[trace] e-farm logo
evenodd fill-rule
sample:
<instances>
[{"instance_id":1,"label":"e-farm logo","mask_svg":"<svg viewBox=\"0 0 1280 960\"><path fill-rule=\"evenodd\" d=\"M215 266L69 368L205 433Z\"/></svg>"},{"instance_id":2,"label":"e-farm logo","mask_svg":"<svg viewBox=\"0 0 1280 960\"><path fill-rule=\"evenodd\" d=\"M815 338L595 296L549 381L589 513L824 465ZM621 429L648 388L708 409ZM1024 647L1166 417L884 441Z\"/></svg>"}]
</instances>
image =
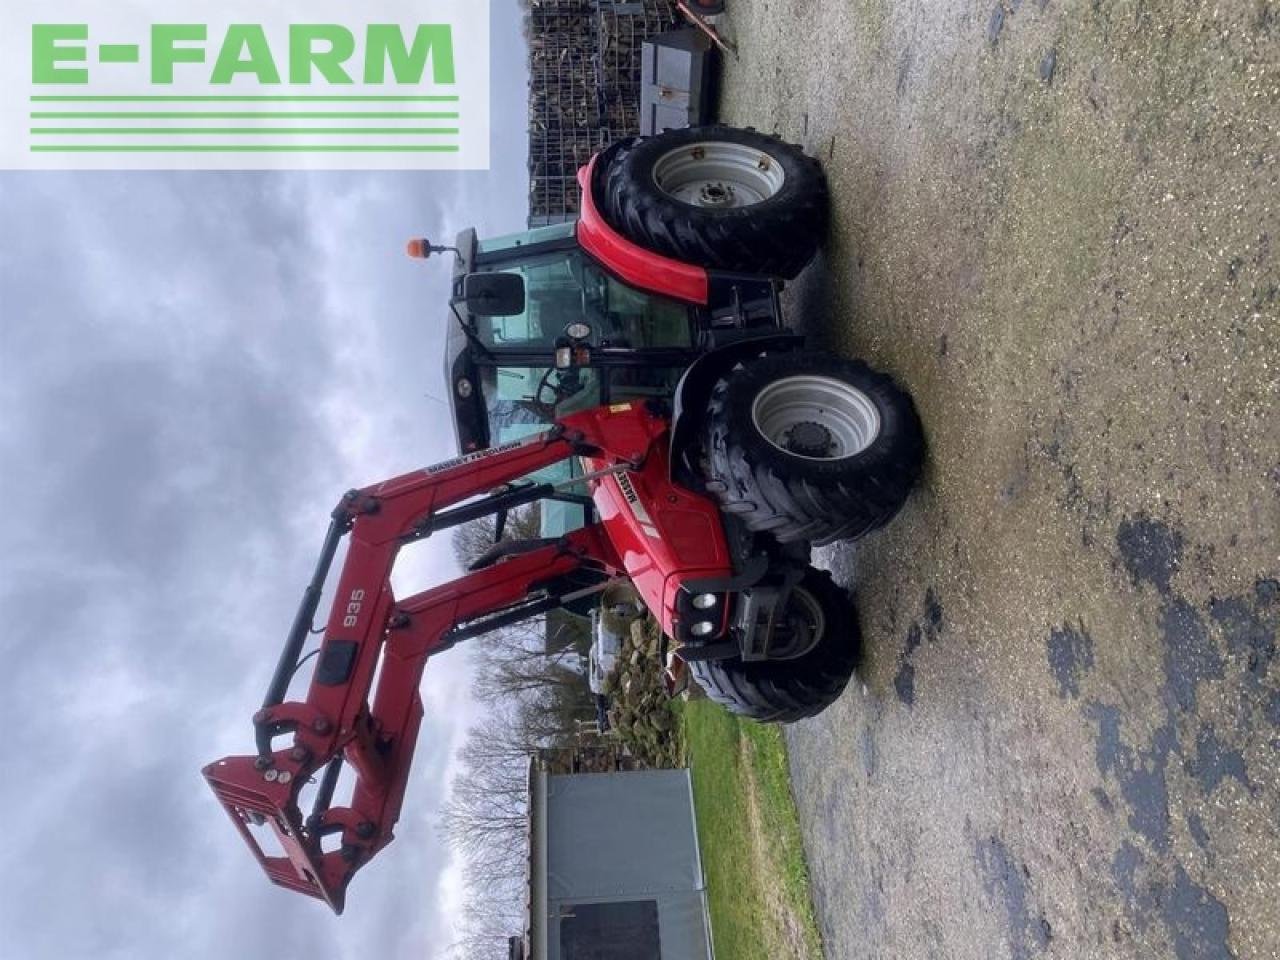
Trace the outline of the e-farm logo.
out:
<instances>
[{"instance_id":1,"label":"e-farm logo","mask_svg":"<svg viewBox=\"0 0 1280 960\"><path fill-rule=\"evenodd\" d=\"M5 167L124 168L485 168L488 164L488 3L471 0L358 4L341 0L239 5L145 1L125 7L72 0L17 1L26 21L4 35L26 40L20 59L3 53L30 68L18 88L27 94L17 111L11 82L5 82L5 122L22 121L22 131L9 131L2 147ZM211 12L193 18L203 5Z\"/></svg>"}]
</instances>

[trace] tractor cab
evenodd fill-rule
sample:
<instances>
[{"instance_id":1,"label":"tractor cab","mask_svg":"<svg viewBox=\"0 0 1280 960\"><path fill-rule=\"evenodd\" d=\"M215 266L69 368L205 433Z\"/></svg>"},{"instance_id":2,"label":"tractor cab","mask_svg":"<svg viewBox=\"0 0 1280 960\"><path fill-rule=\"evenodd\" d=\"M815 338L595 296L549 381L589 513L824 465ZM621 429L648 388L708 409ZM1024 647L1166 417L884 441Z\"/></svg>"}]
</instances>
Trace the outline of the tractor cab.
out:
<instances>
[{"instance_id":1,"label":"tractor cab","mask_svg":"<svg viewBox=\"0 0 1280 960\"><path fill-rule=\"evenodd\" d=\"M574 224L561 224L480 242L472 229L459 234L448 330L446 373L459 452L463 453L501 445L539 431L571 413L620 402L670 397L681 375L696 356L697 309L689 304L638 290L615 278L589 256L577 242ZM582 508L557 500L543 503L543 536L559 535L583 523ZM555 482L570 479L578 468L572 459L556 465L534 479Z\"/></svg>"},{"instance_id":2,"label":"tractor cab","mask_svg":"<svg viewBox=\"0 0 1280 960\"><path fill-rule=\"evenodd\" d=\"M449 328L448 367L460 450L465 451L502 443L542 428L567 413L631 399L670 396L679 376L694 358L694 310L689 305L632 288L604 271L577 243L574 224L564 224L479 242L473 230L460 234ZM524 295L512 298L509 283L493 283L495 273L516 279Z\"/></svg>"}]
</instances>

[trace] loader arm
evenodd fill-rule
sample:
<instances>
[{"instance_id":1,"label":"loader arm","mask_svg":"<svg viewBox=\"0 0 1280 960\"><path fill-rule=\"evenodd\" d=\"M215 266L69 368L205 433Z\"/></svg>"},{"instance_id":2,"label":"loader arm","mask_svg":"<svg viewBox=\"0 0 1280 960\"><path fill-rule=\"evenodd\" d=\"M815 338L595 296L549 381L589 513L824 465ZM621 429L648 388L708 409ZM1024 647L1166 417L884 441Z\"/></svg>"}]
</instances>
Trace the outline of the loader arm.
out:
<instances>
[{"instance_id":1,"label":"loader arm","mask_svg":"<svg viewBox=\"0 0 1280 960\"><path fill-rule=\"evenodd\" d=\"M343 910L346 888L355 872L391 840L400 811L424 708L417 690L428 659L464 638L557 607L554 585L583 570L614 577L622 566L600 524L579 529L551 545L513 556L408 598L395 599L389 582L399 548L440 530L550 495L555 489L547 484L511 485L512 481L571 456L587 454L610 469L637 466L666 430L666 421L637 405L584 411L559 421L549 431L348 493L335 509L316 570L305 593L261 709L254 716L257 754L224 758L205 767L203 774L273 882L325 900L336 913ZM333 560L343 538L350 539L306 698L285 702ZM349 805L333 806L333 794L344 765L356 775ZM253 832L254 825L271 829L284 853L265 853ZM304 818L299 801L303 788L319 777L311 813Z\"/></svg>"}]
</instances>

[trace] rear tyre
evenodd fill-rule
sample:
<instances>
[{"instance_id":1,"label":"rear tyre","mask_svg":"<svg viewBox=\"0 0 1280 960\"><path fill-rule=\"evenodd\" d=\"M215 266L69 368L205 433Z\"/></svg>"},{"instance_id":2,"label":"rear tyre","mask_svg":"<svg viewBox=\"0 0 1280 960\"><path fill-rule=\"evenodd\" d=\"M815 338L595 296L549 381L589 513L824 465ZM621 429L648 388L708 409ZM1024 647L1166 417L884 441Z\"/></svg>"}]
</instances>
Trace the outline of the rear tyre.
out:
<instances>
[{"instance_id":1,"label":"rear tyre","mask_svg":"<svg viewBox=\"0 0 1280 960\"><path fill-rule=\"evenodd\" d=\"M856 610L847 593L833 582L829 573L809 567L801 583L794 587L786 616L808 623L813 632L811 640L790 652L790 658L745 662L738 658L692 662L689 666L691 675L707 696L733 713L759 721L789 723L818 714L838 698L852 676L860 655L860 634Z\"/></svg>"},{"instance_id":2,"label":"rear tyre","mask_svg":"<svg viewBox=\"0 0 1280 960\"><path fill-rule=\"evenodd\" d=\"M710 269L792 278L812 259L827 228L829 199L825 177L819 163L794 146L753 130L712 126L674 130L639 141L618 151L605 174L601 194L602 213L614 228L637 244L664 255Z\"/></svg>"},{"instance_id":3,"label":"rear tyre","mask_svg":"<svg viewBox=\"0 0 1280 960\"><path fill-rule=\"evenodd\" d=\"M857 361L819 353L789 353L767 356L738 369L715 387L709 407L705 439L707 489L719 499L722 509L739 517L752 532L769 533L783 543L807 541L819 544L860 537L884 525L900 510L921 473L924 448L921 424L910 397L888 377Z\"/></svg>"}]
</instances>

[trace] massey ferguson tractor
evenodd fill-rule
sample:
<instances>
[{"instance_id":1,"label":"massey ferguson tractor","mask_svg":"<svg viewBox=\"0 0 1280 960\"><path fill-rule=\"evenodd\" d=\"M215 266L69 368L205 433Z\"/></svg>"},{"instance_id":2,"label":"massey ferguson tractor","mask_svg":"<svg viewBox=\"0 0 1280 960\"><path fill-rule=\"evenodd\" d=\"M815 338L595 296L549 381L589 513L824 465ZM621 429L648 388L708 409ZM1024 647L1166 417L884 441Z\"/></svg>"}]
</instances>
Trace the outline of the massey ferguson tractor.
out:
<instances>
[{"instance_id":1,"label":"massey ferguson tractor","mask_svg":"<svg viewBox=\"0 0 1280 960\"><path fill-rule=\"evenodd\" d=\"M458 458L347 493L335 508L320 556L255 723L256 753L211 763L203 773L274 883L323 899L339 913L353 874L393 838L424 707L417 691L427 661L463 640L591 598L626 577L662 626L666 649L713 699L747 718L784 723L812 715L833 702L851 677L860 650L856 611L845 592L809 563L811 545L858 538L886 523L903 505L922 468L923 434L911 400L891 379L860 362L812 351L782 321L779 290L811 260L826 228L828 196L821 168L798 149L758 132L717 126L679 130L616 144L580 171L581 220L483 243L469 230L450 248L411 243L415 255L452 251L456 264L450 307L447 372L460 453ZM392 595L390 575L400 547L449 528L494 516L494 545L459 578L408 598ZM304 700L288 700L335 556L344 538L349 541ZM542 537L515 541L503 535L510 510L542 507ZM350 800L335 806L335 787L345 766L355 775ZM280 852L263 851L254 828L274 832Z\"/></svg>"}]
</instances>

